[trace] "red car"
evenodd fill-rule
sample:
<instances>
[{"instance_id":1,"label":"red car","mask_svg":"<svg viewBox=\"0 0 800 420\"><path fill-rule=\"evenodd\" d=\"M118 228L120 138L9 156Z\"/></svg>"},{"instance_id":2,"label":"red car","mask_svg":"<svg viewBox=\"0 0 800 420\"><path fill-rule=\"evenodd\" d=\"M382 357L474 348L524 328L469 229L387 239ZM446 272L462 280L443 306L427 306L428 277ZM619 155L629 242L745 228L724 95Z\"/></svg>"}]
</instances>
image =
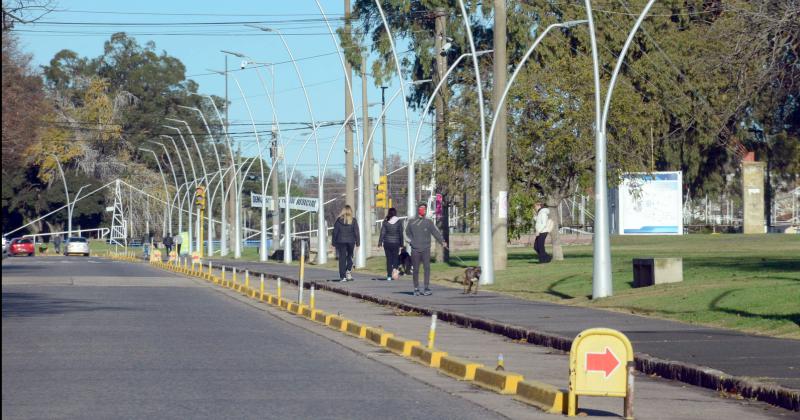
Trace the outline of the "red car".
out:
<instances>
[{"instance_id":1,"label":"red car","mask_svg":"<svg viewBox=\"0 0 800 420\"><path fill-rule=\"evenodd\" d=\"M14 238L8 246L8 255L13 256L24 255L33 256L35 252L34 245L33 241L28 238Z\"/></svg>"}]
</instances>

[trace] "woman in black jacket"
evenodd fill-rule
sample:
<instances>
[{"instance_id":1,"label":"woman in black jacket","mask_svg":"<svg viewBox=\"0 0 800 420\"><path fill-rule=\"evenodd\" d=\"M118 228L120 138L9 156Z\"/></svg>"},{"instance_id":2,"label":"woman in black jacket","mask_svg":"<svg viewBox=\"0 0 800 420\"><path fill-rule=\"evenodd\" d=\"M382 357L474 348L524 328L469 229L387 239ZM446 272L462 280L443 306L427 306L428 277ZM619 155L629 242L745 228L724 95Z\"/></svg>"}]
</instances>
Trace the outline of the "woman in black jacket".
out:
<instances>
[{"instance_id":1,"label":"woman in black jacket","mask_svg":"<svg viewBox=\"0 0 800 420\"><path fill-rule=\"evenodd\" d=\"M360 246L359 233L359 228L356 220L353 216L352 208L346 204L334 224L333 237L332 243L336 249L339 263L339 276L342 282L348 281L352 281L351 271L353 267L353 254L355 246Z\"/></svg>"},{"instance_id":2,"label":"woman in black jacket","mask_svg":"<svg viewBox=\"0 0 800 420\"><path fill-rule=\"evenodd\" d=\"M401 220L396 216L397 212L395 208L390 208L387 213L382 225L378 242L378 247L383 246L386 258L387 281L392 281L392 272L399 267L399 252L404 243L403 224Z\"/></svg>"}]
</instances>

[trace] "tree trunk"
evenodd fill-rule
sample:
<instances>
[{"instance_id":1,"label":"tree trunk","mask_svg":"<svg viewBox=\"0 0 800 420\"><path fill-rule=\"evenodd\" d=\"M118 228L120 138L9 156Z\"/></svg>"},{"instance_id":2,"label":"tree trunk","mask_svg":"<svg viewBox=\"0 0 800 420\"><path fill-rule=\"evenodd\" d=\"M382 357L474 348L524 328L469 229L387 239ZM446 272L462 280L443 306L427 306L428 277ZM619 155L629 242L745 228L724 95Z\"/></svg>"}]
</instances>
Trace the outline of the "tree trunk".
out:
<instances>
[{"instance_id":1,"label":"tree trunk","mask_svg":"<svg viewBox=\"0 0 800 420\"><path fill-rule=\"evenodd\" d=\"M559 198L555 199L549 200L547 204L550 209L549 216L554 228L550 233L550 236L552 248L552 258L556 261L562 261L564 257L562 245L559 230L559 225L561 208L560 204L563 198Z\"/></svg>"}]
</instances>

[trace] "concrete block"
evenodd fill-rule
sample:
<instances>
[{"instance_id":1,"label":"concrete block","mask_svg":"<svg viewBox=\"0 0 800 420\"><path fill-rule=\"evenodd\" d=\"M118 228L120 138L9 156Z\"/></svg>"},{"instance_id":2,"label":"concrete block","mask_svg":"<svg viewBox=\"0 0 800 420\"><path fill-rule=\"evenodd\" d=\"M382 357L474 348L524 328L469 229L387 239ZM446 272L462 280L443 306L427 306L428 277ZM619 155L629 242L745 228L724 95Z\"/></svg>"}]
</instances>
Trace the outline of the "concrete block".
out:
<instances>
[{"instance_id":1,"label":"concrete block","mask_svg":"<svg viewBox=\"0 0 800 420\"><path fill-rule=\"evenodd\" d=\"M420 342L416 340L410 340L395 336L387 338L386 347L391 351L397 354L407 357L411 355L411 350L415 347L420 346Z\"/></svg>"},{"instance_id":2,"label":"concrete block","mask_svg":"<svg viewBox=\"0 0 800 420\"><path fill-rule=\"evenodd\" d=\"M743 219L743 234L760 234L766 232L766 223L764 211L765 181L765 162L748 162L742 162L742 177Z\"/></svg>"},{"instance_id":3,"label":"concrete block","mask_svg":"<svg viewBox=\"0 0 800 420\"><path fill-rule=\"evenodd\" d=\"M330 315L322 311L316 310L315 311L312 315L312 320L323 324L327 324L327 320Z\"/></svg>"},{"instance_id":4,"label":"concrete block","mask_svg":"<svg viewBox=\"0 0 800 420\"><path fill-rule=\"evenodd\" d=\"M535 406L549 413L566 413L566 391L561 390L554 386L538 381L529 380L518 383L516 394L514 398L525 403Z\"/></svg>"},{"instance_id":5,"label":"concrete block","mask_svg":"<svg viewBox=\"0 0 800 420\"><path fill-rule=\"evenodd\" d=\"M298 310L299 306L298 303L294 302L288 302L285 309L289 312L294 313L296 314Z\"/></svg>"},{"instance_id":6,"label":"concrete block","mask_svg":"<svg viewBox=\"0 0 800 420\"><path fill-rule=\"evenodd\" d=\"M441 358L448 355L448 353L443 351L438 350L434 348L428 348L420 346L412 347L411 353L411 357L421 363L431 367L438 368L440 367Z\"/></svg>"},{"instance_id":7,"label":"concrete block","mask_svg":"<svg viewBox=\"0 0 800 420\"><path fill-rule=\"evenodd\" d=\"M280 299L278 303L281 308L288 310L288 307L290 303L290 301L285 299Z\"/></svg>"},{"instance_id":8,"label":"concrete block","mask_svg":"<svg viewBox=\"0 0 800 420\"><path fill-rule=\"evenodd\" d=\"M332 328L341 331L346 331L349 320L339 316L334 315L330 316L327 325Z\"/></svg>"},{"instance_id":9,"label":"concrete block","mask_svg":"<svg viewBox=\"0 0 800 420\"><path fill-rule=\"evenodd\" d=\"M381 329L377 328L367 328L365 338L380 346L385 347L387 344L388 338L393 336L393 333L388 333Z\"/></svg>"},{"instance_id":10,"label":"concrete block","mask_svg":"<svg viewBox=\"0 0 800 420\"><path fill-rule=\"evenodd\" d=\"M366 334L367 326L353 322L348 322L346 331L350 334L356 336L360 338L365 338Z\"/></svg>"},{"instance_id":11,"label":"concrete block","mask_svg":"<svg viewBox=\"0 0 800 420\"><path fill-rule=\"evenodd\" d=\"M474 381L475 384L484 388L492 390L501 394L516 394L518 383L524 380L522 375L513 372L497 371L493 369L482 367L476 369Z\"/></svg>"},{"instance_id":12,"label":"concrete block","mask_svg":"<svg viewBox=\"0 0 800 420\"><path fill-rule=\"evenodd\" d=\"M479 363L473 362L450 356L445 356L441 358L439 370L443 373L454 378L461 380L474 380L477 368L484 366Z\"/></svg>"},{"instance_id":13,"label":"concrete block","mask_svg":"<svg viewBox=\"0 0 800 420\"><path fill-rule=\"evenodd\" d=\"M643 287L669 283L682 282L683 280L682 258L635 258L633 261L633 287Z\"/></svg>"}]
</instances>

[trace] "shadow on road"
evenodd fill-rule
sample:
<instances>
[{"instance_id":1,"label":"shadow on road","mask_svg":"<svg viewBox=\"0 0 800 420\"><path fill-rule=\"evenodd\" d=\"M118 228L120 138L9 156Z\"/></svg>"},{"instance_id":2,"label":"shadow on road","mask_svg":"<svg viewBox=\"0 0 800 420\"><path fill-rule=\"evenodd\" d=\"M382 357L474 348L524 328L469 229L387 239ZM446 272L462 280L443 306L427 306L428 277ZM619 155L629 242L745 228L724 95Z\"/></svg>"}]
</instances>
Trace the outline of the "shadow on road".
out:
<instances>
[{"instance_id":1,"label":"shadow on road","mask_svg":"<svg viewBox=\"0 0 800 420\"><path fill-rule=\"evenodd\" d=\"M40 293L8 292L2 292L2 318L11 318L28 317L63 314L77 312L110 311L128 311L132 308L117 307L101 305L95 302L84 300L64 299L51 297L46 294Z\"/></svg>"}]
</instances>

